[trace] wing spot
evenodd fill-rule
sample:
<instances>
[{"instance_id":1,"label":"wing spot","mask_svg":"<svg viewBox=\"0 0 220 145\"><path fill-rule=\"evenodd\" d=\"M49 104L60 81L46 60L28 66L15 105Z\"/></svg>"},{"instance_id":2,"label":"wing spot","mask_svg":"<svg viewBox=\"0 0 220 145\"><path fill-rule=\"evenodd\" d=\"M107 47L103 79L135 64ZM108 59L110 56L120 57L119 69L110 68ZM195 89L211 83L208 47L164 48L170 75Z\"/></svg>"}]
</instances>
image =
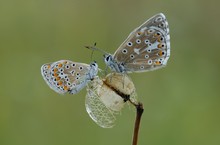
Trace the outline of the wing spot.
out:
<instances>
[{"instance_id":1,"label":"wing spot","mask_svg":"<svg viewBox=\"0 0 220 145\"><path fill-rule=\"evenodd\" d=\"M160 56L164 56L165 54L165 52L163 51L159 51L158 54Z\"/></svg>"},{"instance_id":2,"label":"wing spot","mask_svg":"<svg viewBox=\"0 0 220 145\"><path fill-rule=\"evenodd\" d=\"M134 55L132 53L130 56L131 59L134 59Z\"/></svg>"},{"instance_id":3,"label":"wing spot","mask_svg":"<svg viewBox=\"0 0 220 145\"><path fill-rule=\"evenodd\" d=\"M137 37L141 35L142 33L141 32L137 32Z\"/></svg>"},{"instance_id":4,"label":"wing spot","mask_svg":"<svg viewBox=\"0 0 220 145\"><path fill-rule=\"evenodd\" d=\"M155 65L161 65L161 61L155 61Z\"/></svg>"},{"instance_id":5,"label":"wing spot","mask_svg":"<svg viewBox=\"0 0 220 145\"><path fill-rule=\"evenodd\" d=\"M74 63L73 62L72 67L75 67L77 65Z\"/></svg>"},{"instance_id":6,"label":"wing spot","mask_svg":"<svg viewBox=\"0 0 220 145\"><path fill-rule=\"evenodd\" d=\"M164 28L165 26L165 24L163 22L159 24L158 27L160 28Z\"/></svg>"},{"instance_id":7,"label":"wing spot","mask_svg":"<svg viewBox=\"0 0 220 145\"><path fill-rule=\"evenodd\" d=\"M68 65L65 66L67 70L68 69L71 67Z\"/></svg>"},{"instance_id":8,"label":"wing spot","mask_svg":"<svg viewBox=\"0 0 220 145\"><path fill-rule=\"evenodd\" d=\"M158 22L162 21L164 19L161 17L157 17L155 21Z\"/></svg>"},{"instance_id":9,"label":"wing spot","mask_svg":"<svg viewBox=\"0 0 220 145\"><path fill-rule=\"evenodd\" d=\"M159 42L165 41L164 40L164 38L162 37L160 37L156 40Z\"/></svg>"},{"instance_id":10,"label":"wing spot","mask_svg":"<svg viewBox=\"0 0 220 145\"><path fill-rule=\"evenodd\" d=\"M162 33L158 32L153 35L156 37L161 36L161 34Z\"/></svg>"},{"instance_id":11,"label":"wing spot","mask_svg":"<svg viewBox=\"0 0 220 145\"><path fill-rule=\"evenodd\" d=\"M153 33L154 32L156 31L154 29L150 29L146 32L149 34Z\"/></svg>"},{"instance_id":12,"label":"wing spot","mask_svg":"<svg viewBox=\"0 0 220 145\"><path fill-rule=\"evenodd\" d=\"M136 41L137 44L140 44L141 42L140 38L139 40L138 38Z\"/></svg>"},{"instance_id":13,"label":"wing spot","mask_svg":"<svg viewBox=\"0 0 220 145\"><path fill-rule=\"evenodd\" d=\"M165 46L165 43L161 43L156 46L159 48L165 48L166 44Z\"/></svg>"},{"instance_id":14,"label":"wing spot","mask_svg":"<svg viewBox=\"0 0 220 145\"><path fill-rule=\"evenodd\" d=\"M127 54L128 50L127 52L127 49L123 49L122 52L123 54Z\"/></svg>"},{"instance_id":15,"label":"wing spot","mask_svg":"<svg viewBox=\"0 0 220 145\"><path fill-rule=\"evenodd\" d=\"M145 57L145 59L148 59L149 57L150 56L146 54Z\"/></svg>"},{"instance_id":16,"label":"wing spot","mask_svg":"<svg viewBox=\"0 0 220 145\"><path fill-rule=\"evenodd\" d=\"M147 39L143 42L145 42L145 44L149 44L150 41Z\"/></svg>"},{"instance_id":17,"label":"wing spot","mask_svg":"<svg viewBox=\"0 0 220 145\"><path fill-rule=\"evenodd\" d=\"M128 42L127 45L128 46L130 47L134 44L132 42Z\"/></svg>"},{"instance_id":18,"label":"wing spot","mask_svg":"<svg viewBox=\"0 0 220 145\"><path fill-rule=\"evenodd\" d=\"M74 75L75 71L73 70L72 69L71 74Z\"/></svg>"},{"instance_id":19,"label":"wing spot","mask_svg":"<svg viewBox=\"0 0 220 145\"><path fill-rule=\"evenodd\" d=\"M151 65L152 65L152 60L150 60L152 59L148 60L148 64Z\"/></svg>"}]
</instances>

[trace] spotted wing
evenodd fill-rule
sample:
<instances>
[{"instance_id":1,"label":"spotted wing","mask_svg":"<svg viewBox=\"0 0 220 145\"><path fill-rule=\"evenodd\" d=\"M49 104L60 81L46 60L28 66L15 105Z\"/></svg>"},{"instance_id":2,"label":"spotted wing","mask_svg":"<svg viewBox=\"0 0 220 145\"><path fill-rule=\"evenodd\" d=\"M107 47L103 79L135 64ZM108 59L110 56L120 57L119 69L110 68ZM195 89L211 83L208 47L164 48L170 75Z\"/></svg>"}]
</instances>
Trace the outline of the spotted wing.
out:
<instances>
[{"instance_id":1,"label":"spotted wing","mask_svg":"<svg viewBox=\"0 0 220 145\"><path fill-rule=\"evenodd\" d=\"M110 128L114 126L116 119L115 115L119 112L118 111L114 111L110 108L105 105L101 99L100 92L104 91L102 85L102 80L96 77L87 88L87 93L85 103L86 108L87 112L94 122L100 126L104 128Z\"/></svg>"},{"instance_id":2,"label":"spotted wing","mask_svg":"<svg viewBox=\"0 0 220 145\"><path fill-rule=\"evenodd\" d=\"M127 72L140 72L153 70L158 69L165 66L170 56L170 37L169 32L168 23L164 14L160 13L147 20L147 21L133 31L132 31L128 37L120 46L117 50L114 55L114 59L119 63L123 64Z\"/></svg>"},{"instance_id":3,"label":"spotted wing","mask_svg":"<svg viewBox=\"0 0 220 145\"><path fill-rule=\"evenodd\" d=\"M61 60L59 61L42 65L41 69L41 73L48 86L56 92L60 94L64 94L68 92L74 94L81 90L86 84L87 82L87 78L86 74L88 73L90 66L87 64L74 62L67 60Z\"/></svg>"}]
</instances>

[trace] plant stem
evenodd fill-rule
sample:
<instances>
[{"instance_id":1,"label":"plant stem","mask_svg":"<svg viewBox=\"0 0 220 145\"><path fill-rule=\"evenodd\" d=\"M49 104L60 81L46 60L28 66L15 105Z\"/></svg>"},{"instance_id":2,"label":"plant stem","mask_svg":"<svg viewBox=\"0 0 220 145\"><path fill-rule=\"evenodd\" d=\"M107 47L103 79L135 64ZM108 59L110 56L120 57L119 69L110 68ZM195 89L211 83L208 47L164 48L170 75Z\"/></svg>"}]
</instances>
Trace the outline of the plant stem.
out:
<instances>
[{"instance_id":1,"label":"plant stem","mask_svg":"<svg viewBox=\"0 0 220 145\"><path fill-rule=\"evenodd\" d=\"M143 111L144 111L143 104L141 103L136 104L131 102L136 108L136 117L134 129L133 136L133 140L132 145L137 145L138 140L138 136L140 124L141 119Z\"/></svg>"}]
</instances>

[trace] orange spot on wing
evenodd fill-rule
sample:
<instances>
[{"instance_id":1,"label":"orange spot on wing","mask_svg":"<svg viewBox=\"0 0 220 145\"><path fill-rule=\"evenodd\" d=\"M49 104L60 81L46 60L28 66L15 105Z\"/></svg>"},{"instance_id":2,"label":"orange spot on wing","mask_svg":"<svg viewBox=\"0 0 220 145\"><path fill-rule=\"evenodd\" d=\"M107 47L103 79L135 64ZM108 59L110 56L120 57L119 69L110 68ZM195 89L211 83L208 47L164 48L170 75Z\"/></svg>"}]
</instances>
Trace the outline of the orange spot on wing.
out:
<instances>
[{"instance_id":1,"label":"orange spot on wing","mask_svg":"<svg viewBox=\"0 0 220 145\"><path fill-rule=\"evenodd\" d=\"M54 76L57 77L59 75L56 73L54 73Z\"/></svg>"},{"instance_id":2,"label":"orange spot on wing","mask_svg":"<svg viewBox=\"0 0 220 145\"><path fill-rule=\"evenodd\" d=\"M138 36L139 35L143 34L141 32L137 32Z\"/></svg>"},{"instance_id":3,"label":"orange spot on wing","mask_svg":"<svg viewBox=\"0 0 220 145\"><path fill-rule=\"evenodd\" d=\"M159 48L161 48L165 46L163 45L165 44L161 43L156 46Z\"/></svg>"},{"instance_id":4,"label":"orange spot on wing","mask_svg":"<svg viewBox=\"0 0 220 145\"><path fill-rule=\"evenodd\" d=\"M61 68L62 66L61 62L60 64L59 62L58 67Z\"/></svg>"},{"instance_id":5,"label":"orange spot on wing","mask_svg":"<svg viewBox=\"0 0 220 145\"><path fill-rule=\"evenodd\" d=\"M56 77L56 79L57 81L61 79L60 77Z\"/></svg>"},{"instance_id":6,"label":"orange spot on wing","mask_svg":"<svg viewBox=\"0 0 220 145\"><path fill-rule=\"evenodd\" d=\"M163 51L159 51L158 55L160 56L164 55L164 52Z\"/></svg>"},{"instance_id":7,"label":"orange spot on wing","mask_svg":"<svg viewBox=\"0 0 220 145\"><path fill-rule=\"evenodd\" d=\"M156 65L160 65L162 63L160 61L156 61L155 63Z\"/></svg>"},{"instance_id":8,"label":"orange spot on wing","mask_svg":"<svg viewBox=\"0 0 220 145\"><path fill-rule=\"evenodd\" d=\"M160 35L160 33L155 33L154 35L155 37L159 37Z\"/></svg>"},{"instance_id":9,"label":"orange spot on wing","mask_svg":"<svg viewBox=\"0 0 220 145\"><path fill-rule=\"evenodd\" d=\"M64 90L68 91L66 90L70 89L66 86L64 86Z\"/></svg>"},{"instance_id":10,"label":"orange spot on wing","mask_svg":"<svg viewBox=\"0 0 220 145\"><path fill-rule=\"evenodd\" d=\"M59 80L58 85L62 85L63 83L64 82L60 81Z\"/></svg>"},{"instance_id":11,"label":"orange spot on wing","mask_svg":"<svg viewBox=\"0 0 220 145\"><path fill-rule=\"evenodd\" d=\"M159 42L161 42L161 37L160 37L156 40Z\"/></svg>"}]
</instances>

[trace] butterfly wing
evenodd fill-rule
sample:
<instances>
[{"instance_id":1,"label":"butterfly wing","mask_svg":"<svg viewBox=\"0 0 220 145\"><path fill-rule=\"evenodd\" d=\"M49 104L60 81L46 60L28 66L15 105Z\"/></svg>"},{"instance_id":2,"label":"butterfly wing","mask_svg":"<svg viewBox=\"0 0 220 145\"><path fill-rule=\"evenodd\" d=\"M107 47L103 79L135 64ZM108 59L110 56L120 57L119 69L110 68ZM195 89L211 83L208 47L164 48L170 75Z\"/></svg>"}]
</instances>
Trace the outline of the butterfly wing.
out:
<instances>
[{"instance_id":1,"label":"butterfly wing","mask_svg":"<svg viewBox=\"0 0 220 145\"><path fill-rule=\"evenodd\" d=\"M95 123L104 128L110 128L114 126L116 120L116 116L123 107L125 103L122 98L119 98L117 105L112 106L109 102L113 101L110 99L116 94L107 87L103 85L103 81L97 77L88 85L87 89L87 93L85 103L86 109L89 115Z\"/></svg>"},{"instance_id":2,"label":"butterfly wing","mask_svg":"<svg viewBox=\"0 0 220 145\"><path fill-rule=\"evenodd\" d=\"M89 72L90 66L87 64L74 62L67 60L62 60L51 63L49 63L42 65L41 69L41 73L45 81L51 89L60 94L64 94L68 92L74 94L80 91L87 83L88 79L86 74Z\"/></svg>"},{"instance_id":3,"label":"butterfly wing","mask_svg":"<svg viewBox=\"0 0 220 145\"><path fill-rule=\"evenodd\" d=\"M165 66L170 56L170 37L169 32L168 23L164 14L160 13L147 20L147 21L130 33L130 34L126 40L122 43L113 56L116 62L120 63L118 64L123 64L126 72L143 72L158 69Z\"/></svg>"}]
</instances>

